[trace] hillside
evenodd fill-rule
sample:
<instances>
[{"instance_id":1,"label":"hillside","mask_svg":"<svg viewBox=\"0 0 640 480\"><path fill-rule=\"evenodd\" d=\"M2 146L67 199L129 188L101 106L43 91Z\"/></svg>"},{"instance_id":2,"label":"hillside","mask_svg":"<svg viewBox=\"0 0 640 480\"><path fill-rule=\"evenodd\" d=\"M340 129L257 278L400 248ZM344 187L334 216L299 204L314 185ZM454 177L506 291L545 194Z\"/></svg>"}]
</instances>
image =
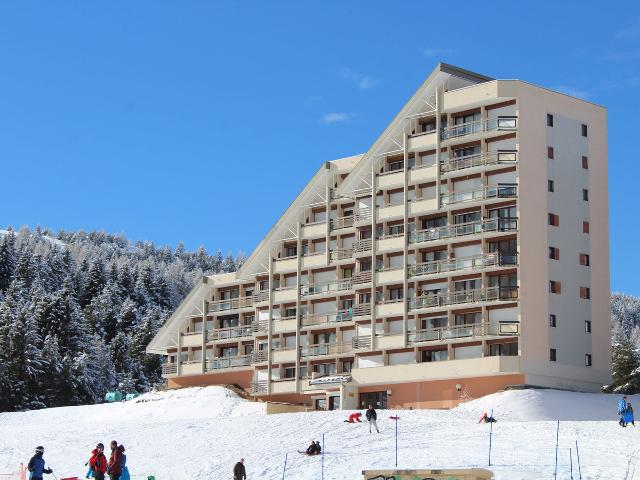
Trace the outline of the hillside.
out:
<instances>
[{"instance_id":1,"label":"hillside","mask_svg":"<svg viewBox=\"0 0 640 480\"><path fill-rule=\"evenodd\" d=\"M144 392L161 380L160 357L145 354L147 344L200 277L205 274L236 270L243 258L209 254L202 248L188 253L181 244L174 250L167 247L158 248L151 242L131 244L124 235L113 235L102 232L70 232L23 228L16 232L9 228L0 232L0 411L22 410L46 407L92 403L103 398L106 392L121 384L129 390Z\"/></svg>"},{"instance_id":2,"label":"hillside","mask_svg":"<svg viewBox=\"0 0 640 480\"><path fill-rule=\"evenodd\" d=\"M493 428L493 469L501 480L553 478L555 452L556 418L560 419L559 479L569 478L569 449L579 443L583 479L628 479L636 467L640 429L618 427L615 416L617 396L601 394L581 394L548 390L508 391L472 401L452 410L379 411L381 434L369 434L366 425L343 424L345 413L339 411L292 414L266 415L262 404L249 402L220 386L147 394L130 403L56 408L22 413L5 413L0 416L0 473L12 470L20 462L27 461L34 447L41 443L46 449L45 457L58 477L84 474L84 464L94 443L116 439L126 446L131 474L139 479L153 473L158 480L187 480L199 478L226 480L234 463L241 457L245 457L249 480L281 479L284 459L288 455L286 479L315 480L320 478L322 459L304 457L295 451L306 447L310 440L325 437L324 478L334 480L359 479L363 468L394 467L394 426L388 416L399 414L399 466L404 468L487 467L489 425L476 423L483 410L492 410L499 421ZM637 405L638 397L629 400Z\"/></svg>"}]
</instances>

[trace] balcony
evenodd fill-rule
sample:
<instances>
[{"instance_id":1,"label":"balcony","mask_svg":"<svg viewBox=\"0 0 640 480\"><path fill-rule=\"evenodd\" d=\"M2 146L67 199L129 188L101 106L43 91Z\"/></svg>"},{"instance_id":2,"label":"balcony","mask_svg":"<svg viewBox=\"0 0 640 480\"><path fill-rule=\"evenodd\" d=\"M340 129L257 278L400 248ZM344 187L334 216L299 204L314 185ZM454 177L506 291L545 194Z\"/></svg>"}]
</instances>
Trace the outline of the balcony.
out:
<instances>
[{"instance_id":1,"label":"balcony","mask_svg":"<svg viewBox=\"0 0 640 480\"><path fill-rule=\"evenodd\" d=\"M252 307L254 306L254 297L252 296L250 297L244 297L229 299L215 301L209 303L208 308L208 313L213 313Z\"/></svg>"},{"instance_id":2,"label":"balcony","mask_svg":"<svg viewBox=\"0 0 640 480\"><path fill-rule=\"evenodd\" d=\"M260 380L252 382L251 387L251 391L252 395L265 394L268 392L268 380Z\"/></svg>"},{"instance_id":3,"label":"balcony","mask_svg":"<svg viewBox=\"0 0 640 480\"><path fill-rule=\"evenodd\" d=\"M500 184L496 186L489 186L470 191L462 192L455 192L441 195L441 203L443 206L461 203L480 201L495 198L515 198L517 195L517 185L513 184Z\"/></svg>"},{"instance_id":4,"label":"balcony","mask_svg":"<svg viewBox=\"0 0 640 480\"><path fill-rule=\"evenodd\" d=\"M471 303L506 301L516 301L518 298L518 287L492 287L436 294L423 295L409 299L409 308L413 310L418 309L447 306L452 305Z\"/></svg>"},{"instance_id":5,"label":"balcony","mask_svg":"<svg viewBox=\"0 0 640 480\"><path fill-rule=\"evenodd\" d=\"M439 328L419 330L409 333L408 339L410 343L437 342L451 340L493 336L515 336L519 335L519 323L479 323L479 324L448 326Z\"/></svg>"},{"instance_id":6,"label":"balcony","mask_svg":"<svg viewBox=\"0 0 640 480\"><path fill-rule=\"evenodd\" d=\"M302 260L302 268L307 269L320 266L324 266L326 263L326 255L325 251L320 251L318 252L312 252L304 254Z\"/></svg>"},{"instance_id":7,"label":"balcony","mask_svg":"<svg viewBox=\"0 0 640 480\"><path fill-rule=\"evenodd\" d=\"M440 162L440 168L442 174L476 167L480 167L496 165L513 165L517 163L517 151L499 151L486 154L469 155L461 157L457 157L446 160Z\"/></svg>"},{"instance_id":8,"label":"balcony","mask_svg":"<svg viewBox=\"0 0 640 480\"><path fill-rule=\"evenodd\" d=\"M296 300L296 286L295 285L291 286L284 286L276 288L273 293L273 303L278 304L287 302L291 302Z\"/></svg>"},{"instance_id":9,"label":"balcony","mask_svg":"<svg viewBox=\"0 0 640 480\"><path fill-rule=\"evenodd\" d=\"M330 228L332 231L335 230L347 228L354 226L355 216L353 215L348 216L340 217L333 219L331 219L330 224Z\"/></svg>"},{"instance_id":10,"label":"balcony","mask_svg":"<svg viewBox=\"0 0 640 480\"><path fill-rule=\"evenodd\" d=\"M296 361L296 351L295 347L281 347L272 351L272 359L273 363L278 363L276 364L285 363L292 363Z\"/></svg>"},{"instance_id":11,"label":"balcony","mask_svg":"<svg viewBox=\"0 0 640 480\"><path fill-rule=\"evenodd\" d=\"M396 299L381 300L376 303L376 317L385 317L390 316L403 315L404 311L404 298L398 298Z\"/></svg>"},{"instance_id":12,"label":"balcony","mask_svg":"<svg viewBox=\"0 0 640 480\"><path fill-rule=\"evenodd\" d=\"M499 117L496 119L489 119L465 123L444 128L441 131L441 139L445 140L482 133L494 131L513 131L517 129L517 117Z\"/></svg>"},{"instance_id":13,"label":"balcony","mask_svg":"<svg viewBox=\"0 0 640 480\"><path fill-rule=\"evenodd\" d=\"M353 318L353 308L339 310L333 313L323 314L312 314L303 316L301 322L303 326L323 326L338 323L351 321Z\"/></svg>"},{"instance_id":14,"label":"balcony","mask_svg":"<svg viewBox=\"0 0 640 480\"><path fill-rule=\"evenodd\" d=\"M300 348L300 356L303 358L325 356L331 356L351 353L357 350L367 349L371 347L371 337L367 336L368 337L354 337L351 342L337 343L329 343L310 345L305 346Z\"/></svg>"},{"instance_id":15,"label":"balcony","mask_svg":"<svg viewBox=\"0 0 640 480\"><path fill-rule=\"evenodd\" d=\"M304 285L300 287L300 292L301 296L307 296L320 294L324 294L332 292L336 292L344 290L350 290L352 287L352 283L350 279L345 280L336 280L329 282L317 284Z\"/></svg>"},{"instance_id":16,"label":"balcony","mask_svg":"<svg viewBox=\"0 0 640 480\"><path fill-rule=\"evenodd\" d=\"M353 251L354 249L354 255L358 256L370 252L372 248L372 240L373 239L369 238L368 239L364 239L356 241L354 244Z\"/></svg>"},{"instance_id":17,"label":"balcony","mask_svg":"<svg viewBox=\"0 0 640 480\"><path fill-rule=\"evenodd\" d=\"M217 341L247 337L252 337L255 333L267 331L268 325L266 322L254 322L250 325L247 325L228 327L212 330L207 333L207 341Z\"/></svg>"},{"instance_id":18,"label":"balcony","mask_svg":"<svg viewBox=\"0 0 640 480\"><path fill-rule=\"evenodd\" d=\"M192 332L182 333L182 347L192 347L201 346L203 340L202 335L202 331L198 332Z\"/></svg>"},{"instance_id":19,"label":"balcony","mask_svg":"<svg viewBox=\"0 0 640 480\"><path fill-rule=\"evenodd\" d=\"M326 235L326 222L323 220L318 222L308 223L304 225L303 224L301 233L303 238L320 237Z\"/></svg>"},{"instance_id":20,"label":"balcony","mask_svg":"<svg viewBox=\"0 0 640 480\"><path fill-rule=\"evenodd\" d=\"M517 255L506 255L495 252L453 259L446 259L422 263L409 266L409 276L415 276L432 275L455 271L473 269L482 269L494 267L512 266L517 264Z\"/></svg>"},{"instance_id":21,"label":"balcony","mask_svg":"<svg viewBox=\"0 0 640 480\"><path fill-rule=\"evenodd\" d=\"M369 207L364 207L357 210L354 216L354 222L357 224L370 223L372 219L373 215L373 210Z\"/></svg>"},{"instance_id":22,"label":"balcony","mask_svg":"<svg viewBox=\"0 0 640 480\"><path fill-rule=\"evenodd\" d=\"M445 226L422 230L418 230L410 234L409 239L410 244L441 240L445 239L477 234L496 232L508 232L517 230L517 218L494 218L480 221Z\"/></svg>"},{"instance_id":23,"label":"balcony","mask_svg":"<svg viewBox=\"0 0 640 480\"><path fill-rule=\"evenodd\" d=\"M356 317L367 316L371 315L371 304L369 303L363 303L359 304L355 304L352 308L352 313L353 317Z\"/></svg>"},{"instance_id":24,"label":"balcony","mask_svg":"<svg viewBox=\"0 0 640 480\"><path fill-rule=\"evenodd\" d=\"M252 362L252 354L247 355L225 357L221 357L217 358L207 359L206 364L206 371L210 371L217 370L250 366Z\"/></svg>"},{"instance_id":25,"label":"balcony","mask_svg":"<svg viewBox=\"0 0 640 480\"><path fill-rule=\"evenodd\" d=\"M175 363L167 363L162 365L162 376L166 378L167 377L177 375L177 364Z\"/></svg>"},{"instance_id":26,"label":"balcony","mask_svg":"<svg viewBox=\"0 0 640 480\"><path fill-rule=\"evenodd\" d=\"M336 261L347 260L353 258L354 252L352 248L345 249L341 248L337 248L330 251L330 261Z\"/></svg>"},{"instance_id":27,"label":"balcony","mask_svg":"<svg viewBox=\"0 0 640 480\"><path fill-rule=\"evenodd\" d=\"M250 356L251 357L250 362L252 364L267 362L268 358L268 352L265 350L258 350L253 352Z\"/></svg>"},{"instance_id":28,"label":"balcony","mask_svg":"<svg viewBox=\"0 0 640 480\"><path fill-rule=\"evenodd\" d=\"M294 331L297 329L297 316L289 316L287 317L283 317L278 319L274 319L273 326L273 333L275 334Z\"/></svg>"}]
</instances>

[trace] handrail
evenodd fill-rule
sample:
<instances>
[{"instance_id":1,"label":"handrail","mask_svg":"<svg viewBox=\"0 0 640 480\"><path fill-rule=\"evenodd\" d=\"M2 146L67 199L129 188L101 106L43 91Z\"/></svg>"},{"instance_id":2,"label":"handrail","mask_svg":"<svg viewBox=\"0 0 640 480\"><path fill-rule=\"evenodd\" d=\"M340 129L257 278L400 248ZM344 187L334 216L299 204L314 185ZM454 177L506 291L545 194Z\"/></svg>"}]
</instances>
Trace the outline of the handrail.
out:
<instances>
[{"instance_id":1,"label":"handrail","mask_svg":"<svg viewBox=\"0 0 640 480\"><path fill-rule=\"evenodd\" d=\"M483 322L483 323L463 325L448 326L430 329L417 330L408 334L408 341L412 343L435 341L441 341L451 339L471 337L498 336L515 336L519 335L519 324L514 322L503 322L495 323Z\"/></svg>"},{"instance_id":2,"label":"handrail","mask_svg":"<svg viewBox=\"0 0 640 480\"><path fill-rule=\"evenodd\" d=\"M330 229L335 230L343 228L347 228L353 226L355 217L354 215L348 215L350 216L338 217L334 219L331 219L330 224Z\"/></svg>"},{"instance_id":3,"label":"handrail","mask_svg":"<svg viewBox=\"0 0 640 480\"><path fill-rule=\"evenodd\" d=\"M162 365L162 375L167 375L176 374L177 372L177 363L167 363Z\"/></svg>"},{"instance_id":4,"label":"handrail","mask_svg":"<svg viewBox=\"0 0 640 480\"><path fill-rule=\"evenodd\" d=\"M441 128L441 139L444 140L468 135L496 130L504 130L511 131L517 129L517 117L507 116L503 117L499 117L496 119L488 119L470 122L462 124Z\"/></svg>"},{"instance_id":5,"label":"handrail","mask_svg":"<svg viewBox=\"0 0 640 480\"><path fill-rule=\"evenodd\" d=\"M355 217L355 222L371 221L373 213L373 209L370 207L365 207L357 210L354 215Z\"/></svg>"},{"instance_id":6,"label":"handrail","mask_svg":"<svg viewBox=\"0 0 640 480\"><path fill-rule=\"evenodd\" d=\"M458 192L454 192L446 194L441 194L441 205L447 205L487 199L490 198L511 198L517 196L517 190L518 188L516 184L500 184L493 186L488 186L473 190Z\"/></svg>"},{"instance_id":7,"label":"handrail","mask_svg":"<svg viewBox=\"0 0 640 480\"><path fill-rule=\"evenodd\" d=\"M517 230L517 218L493 218L479 221L450 225L428 229L414 231L409 236L409 243L419 243L423 242L482 233L488 232Z\"/></svg>"},{"instance_id":8,"label":"handrail","mask_svg":"<svg viewBox=\"0 0 640 480\"><path fill-rule=\"evenodd\" d=\"M415 309L426 308L465 303L471 303L487 301L506 301L518 299L518 287L491 287L453 292L448 292L437 294L430 294L414 297L409 299L409 309Z\"/></svg>"},{"instance_id":9,"label":"handrail","mask_svg":"<svg viewBox=\"0 0 640 480\"><path fill-rule=\"evenodd\" d=\"M349 259L353 257L354 250L351 248L346 249L342 248L338 248L330 250L330 259L333 261L338 260Z\"/></svg>"},{"instance_id":10,"label":"handrail","mask_svg":"<svg viewBox=\"0 0 640 480\"><path fill-rule=\"evenodd\" d=\"M366 316L371 314L371 304L369 303L363 303L361 304L357 304L353 305L352 309L352 313L354 317L361 316Z\"/></svg>"},{"instance_id":11,"label":"handrail","mask_svg":"<svg viewBox=\"0 0 640 480\"><path fill-rule=\"evenodd\" d=\"M240 325L232 327L226 327L212 330L207 333L207 341L212 341L250 336L251 336L256 332L260 331L260 321L247 325Z\"/></svg>"},{"instance_id":12,"label":"handrail","mask_svg":"<svg viewBox=\"0 0 640 480\"><path fill-rule=\"evenodd\" d=\"M352 283L350 279L345 280L336 280L319 284L315 284L303 285L300 288L300 294L303 296L311 295L329 292L344 290L348 290L352 288Z\"/></svg>"},{"instance_id":13,"label":"handrail","mask_svg":"<svg viewBox=\"0 0 640 480\"><path fill-rule=\"evenodd\" d=\"M252 394L267 393L268 389L268 380L256 380L258 381L253 381L251 385L252 389Z\"/></svg>"},{"instance_id":14,"label":"handrail","mask_svg":"<svg viewBox=\"0 0 640 480\"><path fill-rule=\"evenodd\" d=\"M355 350L370 348L371 344L371 336L364 336L362 337L354 337L350 342L336 343L332 343L314 344L300 347L300 357L309 357L341 354L345 353L349 353Z\"/></svg>"},{"instance_id":15,"label":"handrail","mask_svg":"<svg viewBox=\"0 0 640 480\"><path fill-rule=\"evenodd\" d=\"M365 252L371 250L372 246L372 240L373 239L369 238L368 239L364 239L358 240L354 243L354 252Z\"/></svg>"},{"instance_id":16,"label":"handrail","mask_svg":"<svg viewBox=\"0 0 640 480\"><path fill-rule=\"evenodd\" d=\"M517 264L517 255L502 255L498 252L491 252L472 256L450 259L439 260L421 263L409 266L409 276L415 276L433 274L468 269L474 269L485 268L494 266L513 265Z\"/></svg>"},{"instance_id":17,"label":"handrail","mask_svg":"<svg viewBox=\"0 0 640 480\"><path fill-rule=\"evenodd\" d=\"M268 360L268 352L265 350L256 350L258 351L254 351L251 355L251 363L260 363Z\"/></svg>"},{"instance_id":18,"label":"handrail","mask_svg":"<svg viewBox=\"0 0 640 480\"><path fill-rule=\"evenodd\" d=\"M208 312L215 312L249 307L253 306L254 302L255 294L254 296L242 297L235 298L215 301L209 303L208 308Z\"/></svg>"},{"instance_id":19,"label":"handrail","mask_svg":"<svg viewBox=\"0 0 640 480\"><path fill-rule=\"evenodd\" d=\"M517 151L513 151L501 151L484 154L475 154L459 157L455 157L440 161L441 172L445 173L474 167L507 163L517 163Z\"/></svg>"},{"instance_id":20,"label":"handrail","mask_svg":"<svg viewBox=\"0 0 640 480\"><path fill-rule=\"evenodd\" d=\"M352 278L351 279L353 284L360 284L367 283L371 282L372 278L372 272L373 271L369 270L368 271L364 271L353 274Z\"/></svg>"},{"instance_id":21,"label":"handrail","mask_svg":"<svg viewBox=\"0 0 640 480\"><path fill-rule=\"evenodd\" d=\"M252 354L226 357L222 357L207 359L206 364L206 370L213 370L229 368L248 366L251 364Z\"/></svg>"},{"instance_id":22,"label":"handrail","mask_svg":"<svg viewBox=\"0 0 640 480\"><path fill-rule=\"evenodd\" d=\"M352 308L339 310L335 312L324 314L310 314L303 316L301 322L303 326L312 326L326 324L349 321L353 319L353 312Z\"/></svg>"}]
</instances>

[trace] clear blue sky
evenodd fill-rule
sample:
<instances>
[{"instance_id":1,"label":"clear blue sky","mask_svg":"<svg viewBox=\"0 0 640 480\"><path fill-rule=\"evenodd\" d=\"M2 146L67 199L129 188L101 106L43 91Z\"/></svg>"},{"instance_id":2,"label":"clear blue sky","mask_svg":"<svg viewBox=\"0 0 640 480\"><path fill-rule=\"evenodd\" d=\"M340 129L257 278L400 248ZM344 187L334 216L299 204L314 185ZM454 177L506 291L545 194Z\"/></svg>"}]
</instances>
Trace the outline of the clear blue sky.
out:
<instances>
[{"instance_id":1,"label":"clear blue sky","mask_svg":"<svg viewBox=\"0 0 640 480\"><path fill-rule=\"evenodd\" d=\"M497 78L518 78L583 97L609 108L609 132L612 289L640 295L636 272L640 269L638 208L623 211L638 191L640 164L637 147L640 80L640 2L613 2L557 1L528 3L518 2L366 1L356 2L226 1L1 2L0 12L0 224L124 232L131 238L175 246L181 239L190 250L202 244L210 250L250 252L323 161L364 152L440 59Z\"/></svg>"}]
</instances>

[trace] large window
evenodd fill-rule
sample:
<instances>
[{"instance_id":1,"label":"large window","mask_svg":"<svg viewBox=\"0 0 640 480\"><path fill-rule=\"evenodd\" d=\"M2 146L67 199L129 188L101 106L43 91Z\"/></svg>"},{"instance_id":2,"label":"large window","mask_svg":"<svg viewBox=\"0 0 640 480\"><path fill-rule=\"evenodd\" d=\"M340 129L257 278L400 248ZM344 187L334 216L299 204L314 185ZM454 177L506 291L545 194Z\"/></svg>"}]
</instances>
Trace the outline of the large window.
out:
<instances>
[{"instance_id":1,"label":"large window","mask_svg":"<svg viewBox=\"0 0 640 480\"><path fill-rule=\"evenodd\" d=\"M387 409L387 394L386 389L385 391L371 392L366 392L360 393L359 398L360 408L365 409L370 405L377 409Z\"/></svg>"},{"instance_id":2,"label":"large window","mask_svg":"<svg viewBox=\"0 0 640 480\"><path fill-rule=\"evenodd\" d=\"M336 374L336 366L335 362L331 363L314 364L313 367L313 371L321 375L332 375Z\"/></svg>"},{"instance_id":3,"label":"large window","mask_svg":"<svg viewBox=\"0 0 640 480\"><path fill-rule=\"evenodd\" d=\"M511 342L509 343L505 343L491 344L489 351L490 356L518 356L518 342Z\"/></svg>"},{"instance_id":4,"label":"large window","mask_svg":"<svg viewBox=\"0 0 640 480\"><path fill-rule=\"evenodd\" d=\"M444 361L448 360L448 349L444 349L440 350L422 350L422 362L431 362Z\"/></svg>"},{"instance_id":5,"label":"large window","mask_svg":"<svg viewBox=\"0 0 640 480\"><path fill-rule=\"evenodd\" d=\"M472 313L456 314L455 317L455 325L457 326L478 324L482 323L482 312L470 312Z\"/></svg>"}]
</instances>

